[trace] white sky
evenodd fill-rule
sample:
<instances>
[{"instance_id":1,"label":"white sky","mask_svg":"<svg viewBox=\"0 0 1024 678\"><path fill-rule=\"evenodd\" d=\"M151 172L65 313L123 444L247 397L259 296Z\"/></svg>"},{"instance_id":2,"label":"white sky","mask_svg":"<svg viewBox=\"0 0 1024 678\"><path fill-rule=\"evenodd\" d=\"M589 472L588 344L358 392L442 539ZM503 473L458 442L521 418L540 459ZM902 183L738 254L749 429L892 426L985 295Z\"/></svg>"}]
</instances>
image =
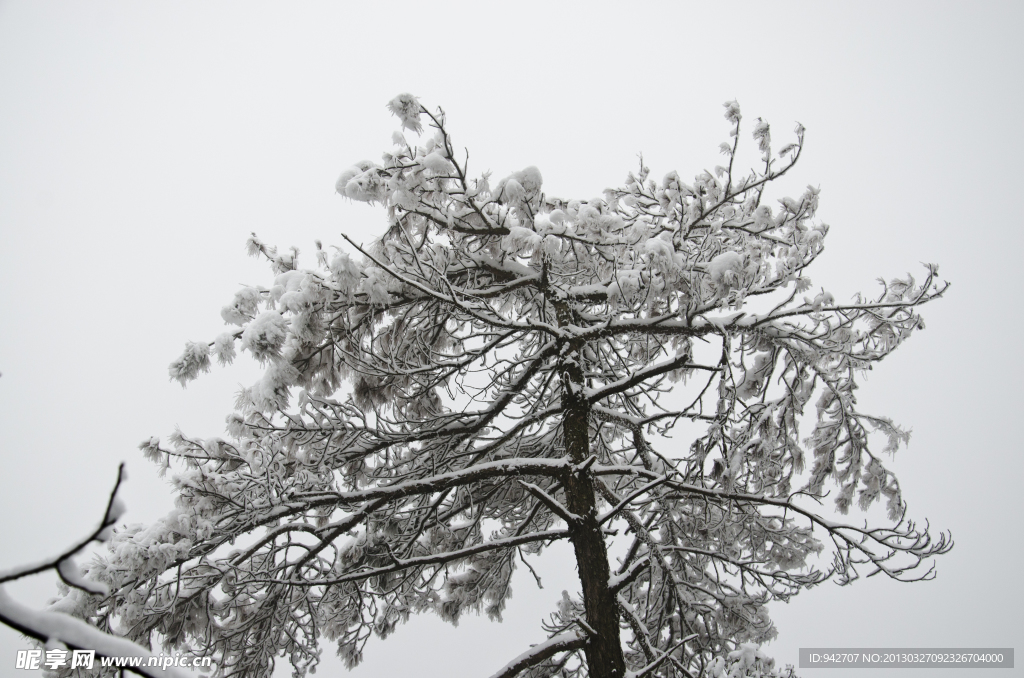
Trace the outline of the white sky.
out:
<instances>
[{"instance_id":1,"label":"white sky","mask_svg":"<svg viewBox=\"0 0 1024 678\"><path fill-rule=\"evenodd\" d=\"M335 176L354 161L379 158L397 124L383 104L403 90L446 109L455 142L470 149L470 169L503 175L533 163L542 170L548 195L587 198L623 181L641 151L657 177L674 168L687 178L720 162L717 145L728 137L721 102L739 99L748 131L757 116L773 122L773 139L783 144L797 119L808 128L805 153L788 186L797 195L808 182L822 187L820 217L833 227L811 278L844 299L858 289L873 293L875 278L921 272L920 261L936 261L953 288L924 314L929 326L872 374L860 391L861 406L914 429L911 445L892 462L913 515L953 532L957 547L939 561L937 581L902 586L874 578L845 589L827 584L773 609L780 636L767 650L783 663L796 663L798 647L1021 647L1022 457L1016 418L1021 409L1021 214L1023 7L1020 3L932 2L769 3L514 3L0 2L0 496L0 569L54 553L93 526L122 459L132 474L124 493L131 521L151 521L172 506L167 486L135 448L144 437L169 434L176 424L194 435L220 435L237 386L257 377L251 364L218 370L183 390L168 381L166 367L187 340L210 340L223 329L218 312L242 283L264 284L270 272L242 251L251 230L268 242L312 252L314 238L340 245L340 231L368 242L384 225L383 210L349 202L332 193ZM384 643L374 642L356 676L410 675L457 677L488 675L543 636L539 624L575 576L567 560L554 558L543 568L544 591L519 578L505 625L469 617L455 630L429 618L417 619ZM28 647L15 633L0 628L0 675L14 675L15 650ZM20 601L39 606L54 592L51 578L11 587ZM339 666L328 644L324 672Z\"/></svg>"}]
</instances>

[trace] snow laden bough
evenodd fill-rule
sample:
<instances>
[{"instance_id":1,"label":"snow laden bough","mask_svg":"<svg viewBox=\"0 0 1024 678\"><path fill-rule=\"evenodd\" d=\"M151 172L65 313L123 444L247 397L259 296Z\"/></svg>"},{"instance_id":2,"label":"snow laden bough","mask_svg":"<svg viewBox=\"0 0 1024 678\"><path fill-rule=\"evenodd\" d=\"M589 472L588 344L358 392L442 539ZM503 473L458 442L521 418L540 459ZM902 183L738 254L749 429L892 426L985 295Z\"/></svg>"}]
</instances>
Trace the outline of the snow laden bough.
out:
<instances>
[{"instance_id":1,"label":"snow laden bough","mask_svg":"<svg viewBox=\"0 0 1024 678\"><path fill-rule=\"evenodd\" d=\"M117 635L103 631L66 612L63 603L75 599L66 595L72 588L94 599L108 597L111 592L105 584L85 574L74 558L93 543L102 543L109 540L125 509L116 493L127 476L122 463L103 517L96 529L86 537L52 558L0 572L0 623L5 625L44 645L47 651L92 650L99 658L139 659L139 666L125 665L124 670L151 678L185 678L185 674L170 666L161 663L154 666L148 664L155 657L148 649ZM54 570L63 583L64 600L46 610L33 610L13 600L1 586L6 583L44 572ZM72 669L71 663L64 663L68 669ZM86 669L81 668L74 671L78 673Z\"/></svg>"},{"instance_id":2,"label":"snow laden bough","mask_svg":"<svg viewBox=\"0 0 1024 678\"><path fill-rule=\"evenodd\" d=\"M266 368L260 380L240 393L224 439L175 435L142 443L144 455L176 472L177 506L162 522L118 530L88 575L109 587L106 597L71 589L62 605L100 628L120 628L130 640L214 659L217 676L267 677L281 657L301 676L315 667L326 639L350 668L360 661L369 636L385 637L412 614L431 612L452 623L471 610L500 620L514 571L560 539L571 545L580 584L578 595L565 594L533 643L494 676L787 676L757 648L775 635L766 606L829 579L844 585L871 573L908 581L933 577L932 558L952 545L907 519L899 485L882 460L908 437L891 420L859 411L854 394L858 379L924 325L917 310L947 289L930 265L921 277L884 282L880 293L840 303L824 290L813 292L806 270L822 252L828 228L815 219L819 191L769 202L771 182L790 172L802 153L804 130L776 153L766 122L753 126L755 169L742 175L736 170L742 118L735 102L725 105L731 132L723 165L685 182L675 171L656 182L643 162L622 186L591 200L562 200L544 194L541 172L532 166L498 181L472 176L448 133L443 111L429 112L408 94L388 104L416 141L397 131L381 162L362 162L343 172L336 185L341 196L382 206L387 228L377 241L330 250L317 243L312 267L300 267L297 251L280 252L252 235L249 253L267 259L275 274L269 285L242 288L221 314L230 329L210 343L190 343L169 374L183 384L242 350ZM888 509L882 525L847 524L840 515L880 502ZM832 491L835 511L820 504Z\"/></svg>"}]
</instances>

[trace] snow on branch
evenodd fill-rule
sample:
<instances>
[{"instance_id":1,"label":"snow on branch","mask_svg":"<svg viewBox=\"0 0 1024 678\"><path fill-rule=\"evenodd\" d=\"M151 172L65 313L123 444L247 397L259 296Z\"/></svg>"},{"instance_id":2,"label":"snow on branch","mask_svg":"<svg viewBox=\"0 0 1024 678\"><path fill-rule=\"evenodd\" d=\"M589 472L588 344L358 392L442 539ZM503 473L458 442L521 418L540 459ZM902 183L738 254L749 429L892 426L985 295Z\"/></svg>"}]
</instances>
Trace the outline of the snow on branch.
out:
<instances>
[{"instance_id":1,"label":"snow on branch","mask_svg":"<svg viewBox=\"0 0 1024 678\"><path fill-rule=\"evenodd\" d=\"M186 678L186 674L172 667L146 666L148 660L157 656L133 642L102 632L84 621L59 612L31 610L14 600L0 587L0 622L30 637L47 644L59 643L70 649L82 649L95 650L98 656L113 657L136 657L142 659L141 665L137 667L125 664L124 670L151 678Z\"/></svg>"},{"instance_id":2,"label":"snow on branch","mask_svg":"<svg viewBox=\"0 0 1024 678\"><path fill-rule=\"evenodd\" d=\"M93 650L101 657L137 657L143 659L141 667L125 666L126 670L151 678L166 677L186 677L174 667L149 667L144 664L155 655L145 648L131 641L102 631L82 620L58 611L36 611L17 602L0 586L0 623L48 645L60 644L68 648ZM49 570L55 570L66 584L93 595L107 595L109 591L105 585L86 579L71 558L93 542L103 542L109 539L113 527L124 513L124 506L117 496L117 491L127 475L121 463L116 481L100 524L91 534L57 556L33 565L18 567L0 574L0 585L12 581Z\"/></svg>"},{"instance_id":3,"label":"snow on branch","mask_svg":"<svg viewBox=\"0 0 1024 678\"><path fill-rule=\"evenodd\" d=\"M583 647L587 641L575 631L568 631L531 647L531 649L518 656L489 678L512 678L528 668L537 665L559 653L575 651Z\"/></svg>"},{"instance_id":4,"label":"snow on branch","mask_svg":"<svg viewBox=\"0 0 1024 678\"><path fill-rule=\"evenodd\" d=\"M93 542L103 542L109 539L113 527L121 518L126 510L122 501L116 496L121 485L128 477L123 463L119 466L117 479L111 492L102 518L98 526L87 536L66 549L59 555L34 564L19 566L7 571L0 571L0 585L24 577L40 573L47 570L56 570L66 584L83 590L88 593L107 594L107 590L100 584L83 580L73 565L72 558Z\"/></svg>"}]
</instances>

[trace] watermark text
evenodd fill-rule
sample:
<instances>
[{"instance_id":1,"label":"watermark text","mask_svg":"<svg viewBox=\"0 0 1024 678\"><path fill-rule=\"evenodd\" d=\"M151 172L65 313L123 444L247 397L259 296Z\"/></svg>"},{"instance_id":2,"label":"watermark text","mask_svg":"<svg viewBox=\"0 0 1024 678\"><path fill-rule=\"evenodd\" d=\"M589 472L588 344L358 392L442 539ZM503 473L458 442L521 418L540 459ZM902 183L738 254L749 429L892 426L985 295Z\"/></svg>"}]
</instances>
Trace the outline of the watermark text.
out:
<instances>
[{"instance_id":1,"label":"watermark text","mask_svg":"<svg viewBox=\"0 0 1024 678\"><path fill-rule=\"evenodd\" d=\"M33 649L32 650L18 650L15 663L15 669L37 670L41 669L80 668L91 669L97 664L102 667L129 668L158 668L164 670L171 667L190 668L209 668L212 664L211 657L194 657L179 655L154 655L149 657L127 656L97 656L95 650Z\"/></svg>"}]
</instances>

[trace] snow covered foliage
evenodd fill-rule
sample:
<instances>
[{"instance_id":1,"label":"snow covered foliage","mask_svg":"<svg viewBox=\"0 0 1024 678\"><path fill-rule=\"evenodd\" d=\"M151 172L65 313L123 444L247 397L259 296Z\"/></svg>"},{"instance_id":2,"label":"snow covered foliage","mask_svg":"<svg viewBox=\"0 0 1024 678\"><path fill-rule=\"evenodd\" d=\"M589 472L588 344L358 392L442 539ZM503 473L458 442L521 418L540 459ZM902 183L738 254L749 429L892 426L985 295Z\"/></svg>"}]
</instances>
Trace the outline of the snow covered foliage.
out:
<instances>
[{"instance_id":1,"label":"snow covered foliage","mask_svg":"<svg viewBox=\"0 0 1024 678\"><path fill-rule=\"evenodd\" d=\"M908 435L886 418L860 412L854 395L858 378L923 326L917 309L946 290L933 265L921 277L884 282L879 295L842 302L812 287L806 271L823 250L827 227L815 219L819 190L771 202L767 189L798 162L805 133L775 154L767 122L758 120L753 131L759 168L741 176L734 168L743 117L735 101L725 105L732 141L722 146L729 163L686 182L674 171L657 182L643 163L621 186L586 201L546 196L540 171L532 166L496 182L468 176L439 111L429 113L412 95L399 95L388 105L406 130L422 134L414 145L400 132L380 163L362 162L343 172L335 187L344 198L380 204L386 214L386 232L372 244L316 253L314 266L300 268L297 250L282 253L252 236L248 251L269 260L273 284L242 289L221 314L232 329L209 344L218 362L231 362L236 345L266 367L261 380L241 393L225 439L175 436L142 444L146 456L176 466L177 508L156 525L121 528L89 573L113 592L105 598L74 590L61 605L102 628L120 628L131 640L213 658L219 676L268 677L276 658L286 658L300 676L318 663L321 641L332 641L348 666L358 664L370 634L385 636L413 613L432 612L455 624L466 611L501 619L516 564L538 556L556 539L572 543L580 580L581 597L565 596L537 644L494 675L626 676L783 675L756 648L775 634L765 606L830 578L843 585L866 573L908 579L931 576L930 557L950 547L907 519L899 485L871 441L879 431L892 451ZM884 502L890 522L874 528L835 522L813 502L832 490L839 512ZM210 368L210 350L190 343L170 373L183 382Z\"/></svg>"}]
</instances>

